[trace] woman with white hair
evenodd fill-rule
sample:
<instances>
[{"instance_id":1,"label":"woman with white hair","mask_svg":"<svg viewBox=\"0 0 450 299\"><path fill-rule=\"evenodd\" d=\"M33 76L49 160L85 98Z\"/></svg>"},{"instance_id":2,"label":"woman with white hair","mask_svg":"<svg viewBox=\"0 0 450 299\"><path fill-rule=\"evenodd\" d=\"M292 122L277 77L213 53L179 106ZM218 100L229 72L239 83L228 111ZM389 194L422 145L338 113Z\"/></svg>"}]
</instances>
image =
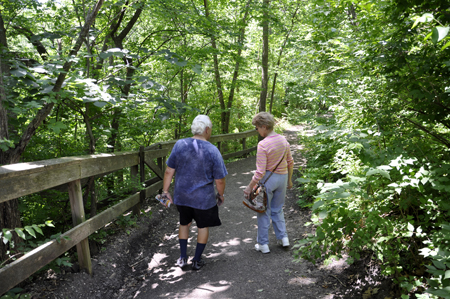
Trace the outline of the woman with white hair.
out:
<instances>
[{"instance_id":1,"label":"woman with white hair","mask_svg":"<svg viewBox=\"0 0 450 299\"><path fill-rule=\"evenodd\" d=\"M212 123L207 115L198 115L194 120L191 126L193 137L177 140L166 163L167 167L165 171L163 185L163 192L177 207L180 217L179 237L180 251L180 257L176 264L182 268L187 265L187 245L190 225L194 219L198 227L196 251L192 261L192 270L198 270L205 264L201 257L209 237L209 227L220 226L221 222L218 213L217 198L222 202L224 201L225 177L228 174L222 157L216 146L208 142L212 131ZM176 172L173 200L169 190L171 182ZM217 197L214 188L214 181L217 189Z\"/></svg>"}]
</instances>

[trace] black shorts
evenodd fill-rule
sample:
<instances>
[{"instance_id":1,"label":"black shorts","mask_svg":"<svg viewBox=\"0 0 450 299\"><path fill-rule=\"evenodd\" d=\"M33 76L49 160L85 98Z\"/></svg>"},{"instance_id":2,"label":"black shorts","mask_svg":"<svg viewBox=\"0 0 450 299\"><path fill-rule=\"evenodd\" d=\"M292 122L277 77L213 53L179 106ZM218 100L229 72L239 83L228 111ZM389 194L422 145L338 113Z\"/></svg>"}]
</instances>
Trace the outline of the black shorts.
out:
<instances>
[{"instance_id":1,"label":"black shorts","mask_svg":"<svg viewBox=\"0 0 450 299\"><path fill-rule=\"evenodd\" d=\"M218 210L218 206L216 204L214 207L207 210L202 210L189 207L185 206L181 206L177 205L177 208L179 212L180 218L180 225L187 225L192 222L192 218L195 220L198 228L212 227L221 225L221 222L219 216Z\"/></svg>"}]
</instances>

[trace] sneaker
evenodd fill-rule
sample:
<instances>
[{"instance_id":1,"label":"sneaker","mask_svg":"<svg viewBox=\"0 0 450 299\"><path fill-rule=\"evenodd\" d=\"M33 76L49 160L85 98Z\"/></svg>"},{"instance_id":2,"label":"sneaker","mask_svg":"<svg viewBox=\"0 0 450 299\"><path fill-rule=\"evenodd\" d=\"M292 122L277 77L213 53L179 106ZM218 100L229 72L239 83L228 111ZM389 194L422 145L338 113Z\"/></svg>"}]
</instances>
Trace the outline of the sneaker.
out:
<instances>
[{"instance_id":1,"label":"sneaker","mask_svg":"<svg viewBox=\"0 0 450 299\"><path fill-rule=\"evenodd\" d=\"M187 260L186 256L185 258L180 257L177 261L176 263L178 267L179 266L181 268L185 267L187 264Z\"/></svg>"},{"instance_id":2,"label":"sneaker","mask_svg":"<svg viewBox=\"0 0 450 299\"><path fill-rule=\"evenodd\" d=\"M290 244L289 241L288 237L285 237L280 240L278 240L278 244L281 245L281 246L287 248L285 247L289 247Z\"/></svg>"},{"instance_id":3,"label":"sneaker","mask_svg":"<svg viewBox=\"0 0 450 299\"><path fill-rule=\"evenodd\" d=\"M196 270L194 271L201 269L205 264L206 263L202 260L196 261L192 260L192 270Z\"/></svg>"},{"instance_id":4,"label":"sneaker","mask_svg":"<svg viewBox=\"0 0 450 299\"><path fill-rule=\"evenodd\" d=\"M270 250L267 244L262 245L258 244L255 245L255 250L258 251L259 251L265 254L265 253L269 253L270 251Z\"/></svg>"}]
</instances>

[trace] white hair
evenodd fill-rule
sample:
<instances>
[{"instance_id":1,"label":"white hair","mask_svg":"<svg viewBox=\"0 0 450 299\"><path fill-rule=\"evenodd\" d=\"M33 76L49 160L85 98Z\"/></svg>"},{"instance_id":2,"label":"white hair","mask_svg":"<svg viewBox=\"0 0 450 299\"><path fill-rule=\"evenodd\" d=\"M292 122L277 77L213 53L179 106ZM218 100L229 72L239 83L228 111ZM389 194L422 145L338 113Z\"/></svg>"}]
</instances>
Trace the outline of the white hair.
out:
<instances>
[{"instance_id":1,"label":"white hair","mask_svg":"<svg viewBox=\"0 0 450 299\"><path fill-rule=\"evenodd\" d=\"M192 134L195 135L203 135L204 132L207 127L212 128L212 123L210 119L207 115L199 115L197 116L196 116L192 123L191 128Z\"/></svg>"}]
</instances>

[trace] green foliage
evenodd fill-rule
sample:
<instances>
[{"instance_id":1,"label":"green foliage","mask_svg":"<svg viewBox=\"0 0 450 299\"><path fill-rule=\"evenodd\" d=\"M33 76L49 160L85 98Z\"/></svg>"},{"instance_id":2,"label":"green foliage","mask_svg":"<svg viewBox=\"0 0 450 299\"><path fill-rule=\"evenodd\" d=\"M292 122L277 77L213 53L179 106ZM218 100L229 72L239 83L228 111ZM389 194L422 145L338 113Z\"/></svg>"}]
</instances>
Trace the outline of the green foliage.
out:
<instances>
[{"instance_id":1,"label":"green foliage","mask_svg":"<svg viewBox=\"0 0 450 299\"><path fill-rule=\"evenodd\" d=\"M450 251L448 250L450 243L450 223L443 223L440 230L436 230L429 240L423 242L428 246L421 249L421 255L431 260L431 264L426 265L426 266L431 274L431 278L427 278L429 287L426 292L437 296L441 298L450 298Z\"/></svg>"},{"instance_id":2,"label":"green foliage","mask_svg":"<svg viewBox=\"0 0 450 299\"><path fill-rule=\"evenodd\" d=\"M137 220L135 216L131 214L127 214L129 215L122 215L117 218L116 223L120 226L124 228L129 227L135 227L137 222Z\"/></svg>"},{"instance_id":3,"label":"green foliage","mask_svg":"<svg viewBox=\"0 0 450 299\"><path fill-rule=\"evenodd\" d=\"M21 288L14 288L10 290L7 293L0 297L0 299L30 299L31 297L31 295L27 294L20 294L25 290Z\"/></svg>"},{"instance_id":4,"label":"green foliage","mask_svg":"<svg viewBox=\"0 0 450 299\"><path fill-rule=\"evenodd\" d=\"M383 273L393 277L400 288L409 293L421 293L427 285L433 287L427 291L436 295L444 293L447 283L445 276L435 276L443 273L430 271L435 278L427 278L425 271L431 261L435 263L444 257L429 254L425 257L423 248L427 243L429 248L436 248L443 240L442 234L429 242L430 236L436 235L438 226L446 224L450 210L450 206L447 202L449 191L447 174L450 169L448 163L440 161L420 160L396 152L379 146L384 137L369 130L360 130L338 129L335 125L328 127L321 125L314 129L315 136L303 136L308 163L304 176L299 182L304 183L305 193L301 197L310 196L314 198L312 206L313 214L311 223L317 227L314 233L296 244L298 256L314 262L321 258L342 257L343 251L350 255L349 262L359 259L363 252L371 252L381 262ZM439 281L434 284L429 281ZM446 269L435 269L441 271ZM445 256L445 252L440 253Z\"/></svg>"}]
</instances>

